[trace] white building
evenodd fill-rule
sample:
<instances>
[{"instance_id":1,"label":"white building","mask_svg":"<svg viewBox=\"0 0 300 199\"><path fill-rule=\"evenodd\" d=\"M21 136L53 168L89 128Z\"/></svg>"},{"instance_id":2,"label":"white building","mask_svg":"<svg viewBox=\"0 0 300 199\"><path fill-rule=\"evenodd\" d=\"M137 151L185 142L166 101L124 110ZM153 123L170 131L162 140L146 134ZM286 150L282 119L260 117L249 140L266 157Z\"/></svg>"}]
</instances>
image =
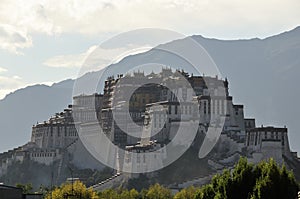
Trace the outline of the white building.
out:
<instances>
[{"instance_id":1,"label":"white building","mask_svg":"<svg viewBox=\"0 0 300 199\"><path fill-rule=\"evenodd\" d=\"M247 148L248 153L252 155L252 158L249 158L249 161L256 163L262 160L266 160L272 157L276 162L280 163L284 163L284 156L291 159L291 152L290 152L288 136L287 134L288 132L286 127L282 128L270 127L272 126L265 127L260 127L247 130L246 140L245 144Z\"/></svg>"}]
</instances>

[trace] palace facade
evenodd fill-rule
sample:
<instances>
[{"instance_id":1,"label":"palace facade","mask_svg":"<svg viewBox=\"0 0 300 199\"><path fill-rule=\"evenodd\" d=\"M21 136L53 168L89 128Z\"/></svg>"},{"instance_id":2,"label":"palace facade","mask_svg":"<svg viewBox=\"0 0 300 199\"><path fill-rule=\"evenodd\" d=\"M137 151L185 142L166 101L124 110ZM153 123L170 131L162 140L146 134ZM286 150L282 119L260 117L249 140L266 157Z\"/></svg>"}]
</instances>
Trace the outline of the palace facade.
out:
<instances>
[{"instance_id":1,"label":"palace facade","mask_svg":"<svg viewBox=\"0 0 300 199\"><path fill-rule=\"evenodd\" d=\"M190 121L199 121L198 133L206 134L209 127L220 125L220 118L225 119L221 135L215 149L220 155L211 155L208 163L212 168L219 169L223 168L234 163L239 156L245 156L254 163L272 157L279 163L284 163L287 159L293 161L299 161L296 153L290 151L288 137L288 131L286 127L281 128L273 127L256 127L255 118L244 118L244 105L233 103L233 97L229 95L229 84L227 79L223 80L216 77L196 76L190 75L183 71L174 71L164 67L160 73L145 74L139 71L132 74L122 75L108 77L104 84L103 94L82 95L74 96L72 105L70 105L60 113L57 113L46 121L33 125L30 142L13 150L0 154L0 175L4 173L9 165L14 161L22 161L27 158L40 163L49 165L56 161L64 162L65 154L72 154L68 161L82 168L89 167L91 158L85 159L88 153L79 138L78 127L84 129L93 129L93 125L100 125L105 135L115 144L126 150L135 150L142 143L155 143L155 147L168 143L175 137L179 126L183 124L188 127ZM129 100L123 98L129 90L134 90ZM125 162L127 166L132 164L126 155ZM142 134L147 135L147 139L140 139ZM115 122L115 117L119 117L119 123ZM187 82L190 86L185 86ZM126 132L130 132L129 136ZM138 167L142 165L134 165Z\"/></svg>"}]
</instances>

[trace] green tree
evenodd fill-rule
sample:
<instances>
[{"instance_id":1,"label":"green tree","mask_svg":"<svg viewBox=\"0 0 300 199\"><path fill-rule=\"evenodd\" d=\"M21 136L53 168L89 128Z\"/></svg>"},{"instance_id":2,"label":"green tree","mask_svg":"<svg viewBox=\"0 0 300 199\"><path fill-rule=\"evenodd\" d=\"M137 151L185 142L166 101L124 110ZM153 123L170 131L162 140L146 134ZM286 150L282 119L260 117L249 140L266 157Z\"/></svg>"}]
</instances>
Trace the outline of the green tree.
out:
<instances>
[{"instance_id":1,"label":"green tree","mask_svg":"<svg viewBox=\"0 0 300 199\"><path fill-rule=\"evenodd\" d=\"M224 170L222 174L218 174L214 176L210 184L203 187L195 193L195 198L200 199L216 199L220 198L224 199L228 198L229 199L272 199L276 198L295 199L297 196L297 192L299 188L296 181L293 173L287 170L285 166L279 167L273 159L271 159L267 162L262 162L256 166L248 163L246 158L241 158L232 171Z\"/></svg>"},{"instance_id":2,"label":"green tree","mask_svg":"<svg viewBox=\"0 0 300 199\"><path fill-rule=\"evenodd\" d=\"M260 178L256 182L252 195L251 199L285 198L289 198L293 199L297 197L298 188L299 188L292 172L287 170L284 165L280 168L272 158L269 162L263 162L258 165L256 169L259 174L260 172Z\"/></svg>"},{"instance_id":3,"label":"green tree","mask_svg":"<svg viewBox=\"0 0 300 199\"><path fill-rule=\"evenodd\" d=\"M156 185L149 186L151 187L149 188L147 193L146 196L147 199L168 199L172 198L172 195L170 190L158 184L154 184Z\"/></svg>"},{"instance_id":4,"label":"green tree","mask_svg":"<svg viewBox=\"0 0 300 199\"><path fill-rule=\"evenodd\" d=\"M85 185L81 182L79 181L75 181L72 186L72 183L66 183L64 184L60 187L55 188L54 190L50 192L46 195L46 199L62 199L72 197L72 198L91 199L97 199L99 198L96 192L95 192L91 189L87 189Z\"/></svg>"},{"instance_id":5,"label":"green tree","mask_svg":"<svg viewBox=\"0 0 300 199\"><path fill-rule=\"evenodd\" d=\"M146 189L142 189L139 194L141 199L146 199L147 198L146 194L147 196L148 190Z\"/></svg>"},{"instance_id":6,"label":"green tree","mask_svg":"<svg viewBox=\"0 0 300 199\"><path fill-rule=\"evenodd\" d=\"M109 189L102 191L98 193L99 198L102 199L136 199L140 198L140 194L134 189L129 190L125 189L118 189L116 190L112 189Z\"/></svg>"},{"instance_id":7,"label":"green tree","mask_svg":"<svg viewBox=\"0 0 300 199\"><path fill-rule=\"evenodd\" d=\"M99 192L98 195L100 199L119 199L119 195L116 190L110 189L106 189L106 190Z\"/></svg>"},{"instance_id":8,"label":"green tree","mask_svg":"<svg viewBox=\"0 0 300 199\"><path fill-rule=\"evenodd\" d=\"M139 197L139 193L134 189L129 190L131 191L127 190L122 190L122 192L120 194L120 198L123 199L138 199Z\"/></svg>"},{"instance_id":9,"label":"green tree","mask_svg":"<svg viewBox=\"0 0 300 199\"><path fill-rule=\"evenodd\" d=\"M227 197L231 199L249 198L250 197L249 193L251 193L256 182L256 179L258 176L254 170L254 165L247 162L247 159L242 157L239 161L235 166L232 173L232 176L229 182L227 193Z\"/></svg>"},{"instance_id":10,"label":"green tree","mask_svg":"<svg viewBox=\"0 0 300 199\"><path fill-rule=\"evenodd\" d=\"M32 193L33 189L33 187L31 183L26 184L22 184L18 183L16 185L17 188L21 188L23 190L23 194L27 194Z\"/></svg>"},{"instance_id":11,"label":"green tree","mask_svg":"<svg viewBox=\"0 0 300 199\"><path fill-rule=\"evenodd\" d=\"M246 158L240 158L239 162L234 167L232 170L225 169L222 174L218 174L214 176L209 184L197 189L193 187L184 188L173 197L170 190L158 184L153 185L148 189L142 189L139 194L135 189L129 190L106 190L98 194L100 198L123 199L134 199L138 198L145 199L167 199L171 198L178 199L270 199L278 198L291 199L295 199L296 197L299 186L296 182L293 172L287 170L285 166L279 167L273 159L271 159L267 162L262 162L255 166L252 164L248 163Z\"/></svg>"},{"instance_id":12,"label":"green tree","mask_svg":"<svg viewBox=\"0 0 300 199\"><path fill-rule=\"evenodd\" d=\"M195 187L192 186L184 189L183 189L179 192L175 194L174 199L194 199L197 189L196 191Z\"/></svg>"},{"instance_id":13,"label":"green tree","mask_svg":"<svg viewBox=\"0 0 300 199\"><path fill-rule=\"evenodd\" d=\"M212 185L213 184L209 184L204 186L199 190L197 190L195 197L195 199L214 199L214 198L216 194L214 189Z\"/></svg>"}]
</instances>

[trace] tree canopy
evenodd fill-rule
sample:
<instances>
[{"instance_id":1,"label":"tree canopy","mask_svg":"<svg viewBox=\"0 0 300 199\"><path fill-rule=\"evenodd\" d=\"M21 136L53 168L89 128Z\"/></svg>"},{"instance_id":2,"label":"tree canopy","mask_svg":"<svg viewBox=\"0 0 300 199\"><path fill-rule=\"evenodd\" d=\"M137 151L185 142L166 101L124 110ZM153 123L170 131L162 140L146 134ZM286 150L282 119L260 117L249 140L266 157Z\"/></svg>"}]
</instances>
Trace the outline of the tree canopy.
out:
<instances>
[{"instance_id":1,"label":"tree canopy","mask_svg":"<svg viewBox=\"0 0 300 199\"><path fill-rule=\"evenodd\" d=\"M232 171L224 170L222 174L217 175L213 177L211 183L201 188L196 194L195 199L215 199L219 198L226 199L272 199L276 198L295 199L299 188L294 176L293 172L287 170L285 166L280 167L272 158L268 162L264 161L255 166L248 163L246 158L241 158Z\"/></svg>"},{"instance_id":2,"label":"tree canopy","mask_svg":"<svg viewBox=\"0 0 300 199\"><path fill-rule=\"evenodd\" d=\"M72 186L72 183L66 183L61 186L56 188L52 191L50 192L46 195L46 199L57 199L72 198L91 199L97 199L99 198L96 192L91 189L87 189L85 185L81 182L79 181L75 181Z\"/></svg>"},{"instance_id":3,"label":"tree canopy","mask_svg":"<svg viewBox=\"0 0 300 199\"><path fill-rule=\"evenodd\" d=\"M288 171L284 165L280 167L272 158L268 161L264 161L256 165L248 163L246 158L241 158L231 171L226 169L220 174L215 175L212 179L210 183L199 188L193 187L189 187L181 190L175 194L172 194L170 189L158 184L151 185L148 189L143 189L139 192L134 189L127 190L122 188L114 189L108 189L97 193L90 189L87 189L81 182L76 181L73 186L73 195L77 198L87 198L104 199L108 198L113 199L192 199L271 199L296 199L299 188L292 171ZM72 193L72 184L66 183L52 191L52 198L55 199L66 198L65 196ZM46 198L50 199L51 193L49 193Z\"/></svg>"}]
</instances>

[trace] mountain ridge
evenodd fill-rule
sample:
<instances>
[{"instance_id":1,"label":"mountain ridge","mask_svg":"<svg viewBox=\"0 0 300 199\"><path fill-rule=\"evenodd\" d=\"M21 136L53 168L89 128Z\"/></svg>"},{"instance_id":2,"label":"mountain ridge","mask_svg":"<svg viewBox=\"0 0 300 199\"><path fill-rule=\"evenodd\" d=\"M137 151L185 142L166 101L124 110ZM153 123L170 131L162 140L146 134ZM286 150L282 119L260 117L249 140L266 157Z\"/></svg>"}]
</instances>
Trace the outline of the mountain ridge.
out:
<instances>
[{"instance_id":1,"label":"mountain ridge","mask_svg":"<svg viewBox=\"0 0 300 199\"><path fill-rule=\"evenodd\" d=\"M297 148L297 140L300 140L300 135L297 135L297 113L300 108L286 106L286 104L297 104L296 99L300 97L297 91L297 74L300 74L300 56L300 26L291 30L272 36L262 39L257 38L237 40L222 40L211 38L206 38L200 35L194 35L190 37L201 44L213 59L219 68L223 77L228 77L230 85L230 91L236 101L245 105L245 112L247 116L256 117L258 124L287 125L290 130L290 138L292 147L300 152L300 147ZM31 132L31 125L38 121L42 121L47 119L56 112L59 112L72 102L72 96L74 80L68 79L54 84L50 86L42 85L35 85L21 89L7 95L4 99L0 100L0 122L1 130L0 135L8 141L0 144L0 152L23 144L29 140ZM133 55L126 57L114 65L114 67L122 66L120 73L125 70L133 64L138 64L142 61L146 62L155 59L156 61L179 69L184 63L173 61L171 56L160 54L153 49L144 53ZM98 77L101 71L86 73L77 81L82 81L88 84L90 79ZM184 46L185 38L160 45L171 45L178 43ZM87 92L93 93L93 89Z\"/></svg>"}]
</instances>

